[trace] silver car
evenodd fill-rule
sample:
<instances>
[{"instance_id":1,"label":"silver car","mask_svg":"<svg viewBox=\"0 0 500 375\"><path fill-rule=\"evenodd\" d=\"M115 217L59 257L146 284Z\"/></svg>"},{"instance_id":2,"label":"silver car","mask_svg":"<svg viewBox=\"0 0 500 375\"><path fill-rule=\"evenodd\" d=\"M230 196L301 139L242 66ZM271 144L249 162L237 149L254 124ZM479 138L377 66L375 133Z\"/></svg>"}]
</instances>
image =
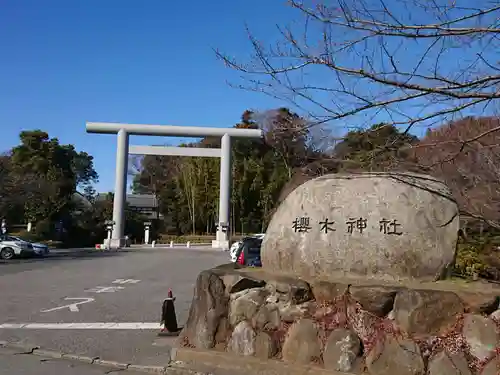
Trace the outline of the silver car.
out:
<instances>
[{"instance_id":1,"label":"silver car","mask_svg":"<svg viewBox=\"0 0 500 375\"><path fill-rule=\"evenodd\" d=\"M33 248L34 252L37 256L45 256L49 254L49 248L47 245L39 243L32 243Z\"/></svg>"},{"instance_id":2,"label":"silver car","mask_svg":"<svg viewBox=\"0 0 500 375\"><path fill-rule=\"evenodd\" d=\"M36 254L32 244L17 237L12 236L8 235L0 235L0 259L7 260L14 258L15 256L27 254Z\"/></svg>"},{"instance_id":3,"label":"silver car","mask_svg":"<svg viewBox=\"0 0 500 375\"><path fill-rule=\"evenodd\" d=\"M38 243L27 241L15 236L10 236L11 238L16 240L17 241L24 242L28 243L32 245L34 254L38 256L44 256L48 254L49 252L49 248L46 244Z\"/></svg>"}]
</instances>

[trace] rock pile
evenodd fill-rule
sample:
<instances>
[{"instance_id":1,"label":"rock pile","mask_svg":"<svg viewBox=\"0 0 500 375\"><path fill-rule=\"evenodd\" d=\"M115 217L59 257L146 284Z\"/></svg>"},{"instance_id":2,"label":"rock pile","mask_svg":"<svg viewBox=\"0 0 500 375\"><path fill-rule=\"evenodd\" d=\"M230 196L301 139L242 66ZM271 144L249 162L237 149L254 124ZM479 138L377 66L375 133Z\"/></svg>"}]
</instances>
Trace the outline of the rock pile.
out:
<instances>
[{"instance_id":1,"label":"rock pile","mask_svg":"<svg viewBox=\"0 0 500 375\"><path fill-rule=\"evenodd\" d=\"M188 321L181 335L181 346L225 351L238 356L252 356L302 365L310 365L352 374L385 375L389 374L408 375L495 375L500 365L500 309L500 289L481 286L475 289L464 291L450 284L422 283L420 289L399 285L366 285L362 283L307 282L303 280L269 274L260 270L235 270L218 268L203 272L199 275Z\"/></svg>"},{"instance_id":2,"label":"rock pile","mask_svg":"<svg viewBox=\"0 0 500 375\"><path fill-rule=\"evenodd\" d=\"M266 233L262 248L262 269L235 269L231 264L202 272L198 278L188 320L181 334L180 344L185 347L222 351L240 357L279 361L297 366L316 366L321 369L353 374L390 375L500 375L500 288L479 283L458 287L453 282L437 281L446 278L454 261L459 227L458 208L447 187L441 182L429 176L406 173L365 173L361 174L323 176L304 183L287 196L274 215Z\"/></svg>"}]
</instances>

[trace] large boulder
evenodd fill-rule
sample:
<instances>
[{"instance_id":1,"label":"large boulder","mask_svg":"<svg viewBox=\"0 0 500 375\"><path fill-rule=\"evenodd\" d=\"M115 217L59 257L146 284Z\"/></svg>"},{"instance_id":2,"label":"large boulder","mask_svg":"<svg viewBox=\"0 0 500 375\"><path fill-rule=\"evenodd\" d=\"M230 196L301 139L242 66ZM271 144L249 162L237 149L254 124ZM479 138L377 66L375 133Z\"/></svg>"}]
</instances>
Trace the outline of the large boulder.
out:
<instances>
[{"instance_id":1,"label":"large boulder","mask_svg":"<svg viewBox=\"0 0 500 375\"><path fill-rule=\"evenodd\" d=\"M394 301L393 309L394 317L396 324L407 332L414 335L421 335L430 334L437 335L444 332L456 322L457 316L463 313L465 309L464 303L455 293L442 291L430 290L417 290L405 289L398 292Z\"/></svg>"},{"instance_id":2,"label":"large boulder","mask_svg":"<svg viewBox=\"0 0 500 375\"><path fill-rule=\"evenodd\" d=\"M308 181L291 192L277 210L270 223L262 246L262 263L265 270L290 273L306 278L316 277L326 279L352 275L390 281L416 279L423 281L431 281L444 278L454 261L459 225L458 207L446 185L430 176L411 173L360 173L327 175Z\"/></svg>"},{"instance_id":3,"label":"large boulder","mask_svg":"<svg viewBox=\"0 0 500 375\"><path fill-rule=\"evenodd\" d=\"M398 338L387 336L382 340L378 340L373 349L366 355L366 365L370 375L385 375L389 374L400 375L425 375L425 365L418 345L414 342L408 339Z\"/></svg>"},{"instance_id":4,"label":"large boulder","mask_svg":"<svg viewBox=\"0 0 500 375\"><path fill-rule=\"evenodd\" d=\"M357 335L349 329L339 328L330 333L325 345L323 356L324 367L335 371L350 372L353 368L355 362L361 350L361 342Z\"/></svg>"},{"instance_id":5,"label":"large boulder","mask_svg":"<svg viewBox=\"0 0 500 375\"><path fill-rule=\"evenodd\" d=\"M226 321L229 305L229 298L225 293L225 285L218 275L212 270L201 271L197 279L187 321L180 335L180 345L202 349L209 349L214 347L216 336L218 331L225 327L220 327L221 324Z\"/></svg>"},{"instance_id":6,"label":"large boulder","mask_svg":"<svg viewBox=\"0 0 500 375\"><path fill-rule=\"evenodd\" d=\"M462 332L469 349L471 355L480 361L484 361L491 357L500 343L500 335L497 331L497 326L494 321L480 315L474 314L466 314L464 320L464 324Z\"/></svg>"},{"instance_id":7,"label":"large boulder","mask_svg":"<svg viewBox=\"0 0 500 375\"><path fill-rule=\"evenodd\" d=\"M318 329L312 320L308 319L302 319L293 324L289 329L287 336L283 344L282 351L282 357L285 362L289 362L306 365L321 357L321 348L318 336Z\"/></svg>"}]
</instances>

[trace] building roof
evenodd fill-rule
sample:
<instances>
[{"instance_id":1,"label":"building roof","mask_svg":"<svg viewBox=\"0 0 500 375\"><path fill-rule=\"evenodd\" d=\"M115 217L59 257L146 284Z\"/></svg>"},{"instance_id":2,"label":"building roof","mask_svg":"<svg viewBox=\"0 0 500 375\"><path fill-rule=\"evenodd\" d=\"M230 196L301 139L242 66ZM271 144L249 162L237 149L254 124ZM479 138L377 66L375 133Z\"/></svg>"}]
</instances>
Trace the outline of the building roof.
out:
<instances>
[{"instance_id":1,"label":"building roof","mask_svg":"<svg viewBox=\"0 0 500 375\"><path fill-rule=\"evenodd\" d=\"M148 208L158 208L158 202L155 195L149 194L126 194L126 200L129 206L133 207ZM104 200L108 198L108 193L99 193L96 198L98 200Z\"/></svg>"},{"instance_id":2,"label":"building roof","mask_svg":"<svg viewBox=\"0 0 500 375\"><path fill-rule=\"evenodd\" d=\"M126 199L127 203L131 206L133 207L156 208L158 205L158 203L155 195L147 194L127 194Z\"/></svg>"}]
</instances>

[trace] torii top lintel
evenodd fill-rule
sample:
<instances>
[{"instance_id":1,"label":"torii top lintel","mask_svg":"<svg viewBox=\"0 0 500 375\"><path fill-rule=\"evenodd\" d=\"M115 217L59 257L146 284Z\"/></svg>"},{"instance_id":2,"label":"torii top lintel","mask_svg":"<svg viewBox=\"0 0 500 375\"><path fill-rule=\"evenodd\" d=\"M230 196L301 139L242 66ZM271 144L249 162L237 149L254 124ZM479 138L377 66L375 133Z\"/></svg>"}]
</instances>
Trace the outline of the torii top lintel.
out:
<instances>
[{"instance_id":1,"label":"torii top lintel","mask_svg":"<svg viewBox=\"0 0 500 375\"><path fill-rule=\"evenodd\" d=\"M205 137L209 136L216 137L221 137L227 134L232 138L263 138L263 131L258 129L225 128L184 126L162 125L134 124L114 123L90 122L86 122L86 129L87 133L116 134L123 129L127 134L134 135L165 136L192 137Z\"/></svg>"}]
</instances>

